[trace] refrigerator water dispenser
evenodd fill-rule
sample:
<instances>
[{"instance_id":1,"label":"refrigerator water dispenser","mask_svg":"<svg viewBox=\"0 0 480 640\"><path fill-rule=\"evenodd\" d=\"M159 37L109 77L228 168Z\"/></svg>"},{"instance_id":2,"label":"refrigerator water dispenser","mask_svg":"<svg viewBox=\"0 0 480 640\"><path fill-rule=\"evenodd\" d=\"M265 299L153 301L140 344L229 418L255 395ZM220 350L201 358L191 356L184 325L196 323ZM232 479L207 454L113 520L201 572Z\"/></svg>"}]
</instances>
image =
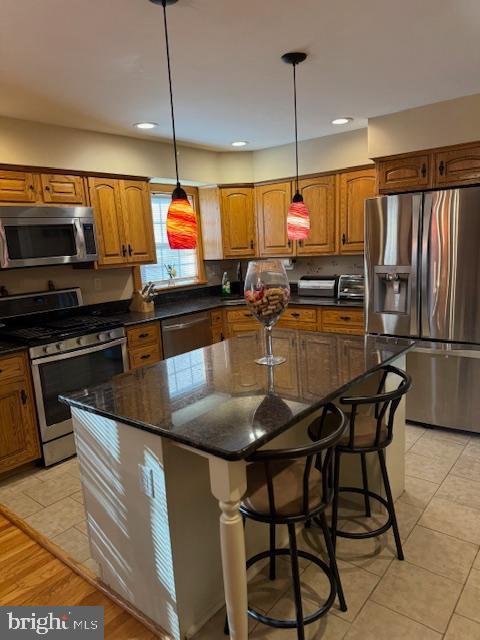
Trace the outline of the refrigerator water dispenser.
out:
<instances>
[{"instance_id":1,"label":"refrigerator water dispenser","mask_svg":"<svg viewBox=\"0 0 480 640\"><path fill-rule=\"evenodd\" d=\"M410 267L387 267L383 265L375 267L374 297L376 313L407 314L411 311L409 309L410 291Z\"/></svg>"}]
</instances>

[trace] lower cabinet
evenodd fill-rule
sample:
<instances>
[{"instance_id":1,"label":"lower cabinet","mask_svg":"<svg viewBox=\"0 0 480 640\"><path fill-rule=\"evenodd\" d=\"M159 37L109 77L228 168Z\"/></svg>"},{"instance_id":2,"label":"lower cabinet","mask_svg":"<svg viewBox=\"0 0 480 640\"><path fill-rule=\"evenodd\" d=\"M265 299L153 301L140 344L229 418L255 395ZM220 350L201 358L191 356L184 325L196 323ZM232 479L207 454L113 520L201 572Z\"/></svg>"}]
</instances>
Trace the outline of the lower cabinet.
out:
<instances>
[{"instance_id":1,"label":"lower cabinet","mask_svg":"<svg viewBox=\"0 0 480 640\"><path fill-rule=\"evenodd\" d=\"M336 333L358 335L362 335L365 333L364 328L364 314L363 309L355 308L322 308L319 312L321 319L319 322L319 330L326 333Z\"/></svg>"},{"instance_id":2,"label":"lower cabinet","mask_svg":"<svg viewBox=\"0 0 480 640\"><path fill-rule=\"evenodd\" d=\"M22 353L0 358L0 473L6 472L24 464L40 458L41 454L33 394L28 360L26 354Z\"/></svg>"},{"instance_id":3,"label":"lower cabinet","mask_svg":"<svg viewBox=\"0 0 480 640\"><path fill-rule=\"evenodd\" d=\"M212 344L214 344L223 341L225 337L223 318L223 313L222 309L216 309L210 312L211 327L212 333Z\"/></svg>"},{"instance_id":4,"label":"lower cabinet","mask_svg":"<svg viewBox=\"0 0 480 640\"><path fill-rule=\"evenodd\" d=\"M159 321L144 323L127 329L126 334L130 369L137 369L149 364L160 361L163 357L162 349L160 325Z\"/></svg>"}]
</instances>

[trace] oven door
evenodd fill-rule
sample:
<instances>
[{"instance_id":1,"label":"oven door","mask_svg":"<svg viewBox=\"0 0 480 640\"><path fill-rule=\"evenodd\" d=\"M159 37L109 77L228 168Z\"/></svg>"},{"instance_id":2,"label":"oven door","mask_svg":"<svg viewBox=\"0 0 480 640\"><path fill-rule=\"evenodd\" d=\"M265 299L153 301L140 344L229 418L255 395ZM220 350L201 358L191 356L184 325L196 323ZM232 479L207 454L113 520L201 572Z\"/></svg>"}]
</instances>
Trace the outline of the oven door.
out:
<instances>
[{"instance_id":1,"label":"oven door","mask_svg":"<svg viewBox=\"0 0 480 640\"><path fill-rule=\"evenodd\" d=\"M58 396L106 382L114 376L123 372L128 369L128 362L126 344L126 337L96 346L71 352L36 359L32 361L32 372L42 443L48 442L72 432L72 423L69 407L58 400Z\"/></svg>"},{"instance_id":2,"label":"oven door","mask_svg":"<svg viewBox=\"0 0 480 640\"><path fill-rule=\"evenodd\" d=\"M0 252L1 268L7 268L41 266L82 262L86 260L85 234L81 219L76 217L55 217L39 218L3 218L0 227Z\"/></svg>"}]
</instances>

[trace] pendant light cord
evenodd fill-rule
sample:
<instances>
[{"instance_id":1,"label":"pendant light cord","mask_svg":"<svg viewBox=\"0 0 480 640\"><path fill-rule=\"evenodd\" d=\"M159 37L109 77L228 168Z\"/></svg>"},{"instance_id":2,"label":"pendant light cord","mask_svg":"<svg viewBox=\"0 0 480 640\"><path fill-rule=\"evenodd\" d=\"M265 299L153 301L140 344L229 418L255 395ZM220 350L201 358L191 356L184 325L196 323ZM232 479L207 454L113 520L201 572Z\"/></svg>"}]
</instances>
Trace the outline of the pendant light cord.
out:
<instances>
[{"instance_id":1,"label":"pendant light cord","mask_svg":"<svg viewBox=\"0 0 480 640\"><path fill-rule=\"evenodd\" d=\"M299 193L299 173L298 150L298 137L297 114L297 103L296 80L296 65L297 64L293 63L293 74L294 96L294 110L295 132L295 146L296 168L296 193Z\"/></svg>"},{"instance_id":2,"label":"pendant light cord","mask_svg":"<svg viewBox=\"0 0 480 640\"><path fill-rule=\"evenodd\" d=\"M162 3L164 15L164 24L166 47L167 63L169 83L170 102L171 110L172 129L173 137L174 153L177 187L180 187L178 164L177 147L175 126L175 122L173 100L172 80L171 69L170 56L166 9L166 0L162 0ZM298 173L298 167L297 169L297 175ZM297 182L298 184L298 177Z\"/></svg>"}]
</instances>

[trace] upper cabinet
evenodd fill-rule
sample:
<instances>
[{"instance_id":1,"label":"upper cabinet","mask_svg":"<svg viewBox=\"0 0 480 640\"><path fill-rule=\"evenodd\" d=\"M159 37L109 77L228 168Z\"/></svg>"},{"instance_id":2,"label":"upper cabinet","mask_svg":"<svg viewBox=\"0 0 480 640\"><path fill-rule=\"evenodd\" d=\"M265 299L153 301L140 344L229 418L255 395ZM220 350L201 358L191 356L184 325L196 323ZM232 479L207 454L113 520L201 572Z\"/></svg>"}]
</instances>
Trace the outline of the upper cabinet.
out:
<instances>
[{"instance_id":1,"label":"upper cabinet","mask_svg":"<svg viewBox=\"0 0 480 640\"><path fill-rule=\"evenodd\" d=\"M29 203L36 202L39 198L37 187L36 176L32 173L28 173L20 171L0 171L0 202L7 203Z\"/></svg>"},{"instance_id":2,"label":"upper cabinet","mask_svg":"<svg viewBox=\"0 0 480 640\"><path fill-rule=\"evenodd\" d=\"M431 162L429 154L413 154L405 157L393 158L382 160L378 163L378 183L380 192L394 192L398 191L426 189L432 186L431 173Z\"/></svg>"},{"instance_id":3,"label":"upper cabinet","mask_svg":"<svg viewBox=\"0 0 480 640\"><path fill-rule=\"evenodd\" d=\"M297 242L296 251L297 256L306 255L335 254L336 248L335 181L335 174L308 179L299 180L299 190L310 213L310 227L309 238ZM295 193L295 183L292 183L292 193Z\"/></svg>"},{"instance_id":4,"label":"upper cabinet","mask_svg":"<svg viewBox=\"0 0 480 640\"><path fill-rule=\"evenodd\" d=\"M341 254L363 253L364 247L364 215L365 199L375 196L376 188L376 173L374 169L364 169L339 174L339 223L340 241L339 250Z\"/></svg>"},{"instance_id":5,"label":"upper cabinet","mask_svg":"<svg viewBox=\"0 0 480 640\"><path fill-rule=\"evenodd\" d=\"M95 215L99 256L98 265L103 266L129 264L152 263L156 260L154 240L153 224L148 184L142 181L124 180L92 177L88 179L91 203L94 209Z\"/></svg>"},{"instance_id":6,"label":"upper cabinet","mask_svg":"<svg viewBox=\"0 0 480 640\"><path fill-rule=\"evenodd\" d=\"M259 256L293 256L295 252L294 242L287 238L287 214L292 198L292 183L284 182L255 186L255 193L258 235L259 251Z\"/></svg>"},{"instance_id":7,"label":"upper cabinet","mask_svg":"<svg viewBox=\"0 0 480 640\"><path fill-rule=\"evenodd\" d=\"M461 147L453 149L439 151L434 154L435 182L435 186L444 186L480 183L480 145L477 146Z\"/></svg>"},{"instance_id":8,"label":"upper cabinet","mask_svg":"<svg viewBox=\"0 0 480 640\"><path fill-rule=\"evenodd\" d=\"M203 254L205 260L228 258L247 258L256 256L256 236L255 215L252 186L244 185L242 186L216 187L199 188L200 213L202 224Z\"/></svg>"},{"instance_id":9,"label":"upper cabinet","mask_svg":"<svg viewBox=\"0 0 480 640\"><path fill-rule=\"evenodd\" d=\"M42 194L42 198L45 203L86 205L86 201L83 177L74 175L52 174L41 174L40 179Z\"/></svg>"}]
</instances>

